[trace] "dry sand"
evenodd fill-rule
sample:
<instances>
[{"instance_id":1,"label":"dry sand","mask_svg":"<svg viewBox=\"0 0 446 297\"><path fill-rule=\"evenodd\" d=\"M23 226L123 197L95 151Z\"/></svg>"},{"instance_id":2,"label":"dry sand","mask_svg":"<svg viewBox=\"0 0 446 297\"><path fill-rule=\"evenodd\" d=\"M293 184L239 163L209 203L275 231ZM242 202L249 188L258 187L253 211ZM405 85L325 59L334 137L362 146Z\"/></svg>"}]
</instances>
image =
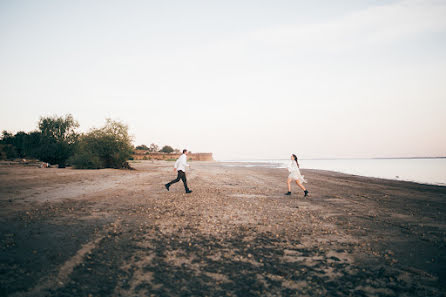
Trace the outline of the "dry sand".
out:
<instances>
[{"instance_id":1,"label":"dry sand","mask_svg":"<svg viewBox=\"0 0 446 297\"><path fill-rule=\"evenodd\" d=\"M144 161L132 164L137 170L80 170L0 165L0 296L358 296L446 296L446 187L360 177L324 171L304 170L311 196L307 200L295 185L292 196L285 196L287 170L264 168L248 168L231 164L193 162L188 177L193 194L185 195L181 182L173 186L168 193L163 185L175 177L172 168L173 163Z\"/></svg>"}]
</instances>

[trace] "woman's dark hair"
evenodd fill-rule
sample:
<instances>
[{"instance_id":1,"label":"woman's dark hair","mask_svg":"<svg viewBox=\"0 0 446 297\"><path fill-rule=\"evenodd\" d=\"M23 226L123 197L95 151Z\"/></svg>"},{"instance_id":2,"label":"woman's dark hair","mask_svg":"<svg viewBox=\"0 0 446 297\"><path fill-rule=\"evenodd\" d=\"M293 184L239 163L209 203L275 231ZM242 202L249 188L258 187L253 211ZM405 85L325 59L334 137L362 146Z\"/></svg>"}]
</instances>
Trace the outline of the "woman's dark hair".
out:
<instances>
[{"instance_id":1,"label":"woman's dark hair","mask_svg":"<svg viewBox=\"0 0 446 297\"><path fill-rule=\"evenodd\" d=\"M294 154L292 154L293 157L298 167L299 169L300 167L298 161L298 159L296 155Z\"/></svg>"},{"instance_id":2,"label":"woman's dark hair","mask_svg":"<svg viewBox=\"0 0 446 297\"><path fill-rule=\"evenodd\" d=\"M183 149L183 154L187 152L187 149Z\"/></svg>"}]
</instances>

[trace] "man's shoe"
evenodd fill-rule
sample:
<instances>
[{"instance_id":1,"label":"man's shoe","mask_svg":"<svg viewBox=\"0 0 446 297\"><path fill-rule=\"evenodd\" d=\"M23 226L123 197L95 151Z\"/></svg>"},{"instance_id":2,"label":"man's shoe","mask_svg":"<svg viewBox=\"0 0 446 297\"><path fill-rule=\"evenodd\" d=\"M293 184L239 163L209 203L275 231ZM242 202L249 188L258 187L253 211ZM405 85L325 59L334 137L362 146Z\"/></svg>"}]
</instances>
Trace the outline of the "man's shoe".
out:
<instances>
[{"instance_id":1,"label":"man's shoe","mask_svg":"<svg viewBox=\"0 0 446 297\"><path fill-rule=\"evenodd\" d=\"M186 194L192 193L192 190L188 190L187 189Z\"/></svg>"},{"instance_id":2,"label":"man's shoe","mask_svg":"<svg viewBox=\"0 0 446 297\"><path fill-rule=\"evenodd\" d=\"M169 191L170 185L169 184L165 184L165 189L166 187L167 191Z\"/></svg>"},{"instance_id":3,"label":"man's shoe","mask_svg":"<svg viewBox=\"0 0 446 297\"><path fill-rule=\"evenodd\" d=\"M291 195L291 192L290 191L285 194L283 195Z\"/></svg>"}]
</instances>

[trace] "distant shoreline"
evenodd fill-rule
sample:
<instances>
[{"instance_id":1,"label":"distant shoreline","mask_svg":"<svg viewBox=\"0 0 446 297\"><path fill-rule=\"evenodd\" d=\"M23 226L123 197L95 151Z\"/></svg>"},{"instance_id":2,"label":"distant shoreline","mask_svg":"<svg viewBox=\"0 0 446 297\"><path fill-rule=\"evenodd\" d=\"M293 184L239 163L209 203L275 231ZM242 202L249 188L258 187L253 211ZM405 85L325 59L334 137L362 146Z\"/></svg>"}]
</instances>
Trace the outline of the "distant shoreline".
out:
<instances>
[{"instance_id":1,"label":"distant shoreline","mask_svg":"<svg viewBox=\"0 0 446 297\"><path fill-rule=\"evenodd\" d=\"M413 182L420 184L446 186L446 173L443 168L446 166L446 158L432 158L380 158L358 159L301 159L300 165L302 169L310 169L337 172L358 176ZM239 164L243 167L255 167L286 168L286 163L290 161L286 159L278 159L274 160L243 160L219 161L217 162L232 164Z\"/></svg>"},{"instance_id":2,"label":"distant shoreline","mask_svg":"<svg viewBox=\"0 0 446 297\"><path fill-rule=\"evenodd\" d=\"M361 158L300 158L300 160L365 160L386 159L446 159L446 156L440 156L438 157L375 157L365 158L367 157ZM272 160L270 161L277 160L289 160L286 158L283 159L279 158L276 159L272 158L266 158L264 159L229 159L215 160L218 162L244 162L267 161Z\"/></svg>"}]
</instances>

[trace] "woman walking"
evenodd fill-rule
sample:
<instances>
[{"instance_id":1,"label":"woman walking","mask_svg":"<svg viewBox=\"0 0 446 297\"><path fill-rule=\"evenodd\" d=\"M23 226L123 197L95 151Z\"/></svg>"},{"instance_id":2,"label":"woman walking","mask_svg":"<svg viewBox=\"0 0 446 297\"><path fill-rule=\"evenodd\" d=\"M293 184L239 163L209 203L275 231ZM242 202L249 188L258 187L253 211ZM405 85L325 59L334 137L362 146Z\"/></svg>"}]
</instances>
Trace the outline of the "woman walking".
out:
<instances>
[{"instance_id":1,"label":"woman walking","mask_svg":"<svg viewBox=\"0 0 446 297\"><path fill-rule=\"evenodd\" d=\"M292 154L291 159L292 160L289 164L288 166L288 170L290 173L287 180L288 190L288 192L284 195L291 195L291 182L294 180L299 187L304 191L304 197L308 196L308 192L309 193L303 185L302 183L306 183L307 182L301 174L299 165L297 157L295 154Z\"/></svg>"}]
</instances>

